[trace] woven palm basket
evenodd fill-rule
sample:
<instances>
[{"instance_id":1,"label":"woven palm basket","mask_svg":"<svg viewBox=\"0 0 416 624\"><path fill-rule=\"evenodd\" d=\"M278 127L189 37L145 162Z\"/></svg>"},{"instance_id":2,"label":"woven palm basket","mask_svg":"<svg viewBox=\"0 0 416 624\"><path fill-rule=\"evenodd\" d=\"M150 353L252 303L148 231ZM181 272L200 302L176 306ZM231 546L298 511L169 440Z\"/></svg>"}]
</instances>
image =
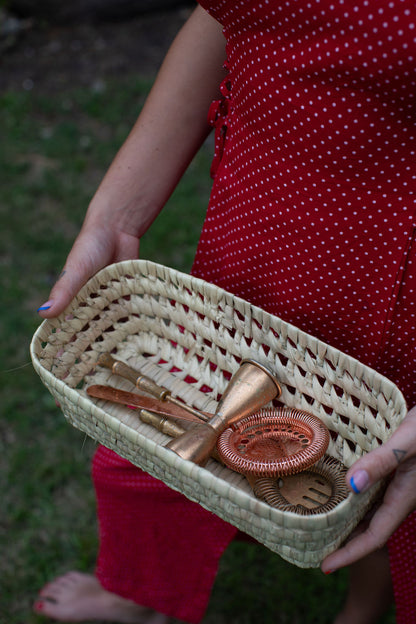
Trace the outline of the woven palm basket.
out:
<instances>
[{"instance_id":1,"label":"woven palm basket","mask_svg":"<svg viewBox=\"0 0 416 624\"><path fill-rule=\"evenodd\" d=\"M30 344L33 364L42 381L59 403L65 416L71 424L168 485L253 537L288 561L300 567L315 567L344 541L379 496L382 485L360 495L350 495L329 512L304 516L274 508L256 498L245 478L211 459L204 468L182 459L164 446L171 439L138 419L137 413L122 406L90 398L84 390L91 384L107 384L130 391L134 389L130 383L95 365L100 352L109 352L147 375L192 406L213 413L222 392L243 358L252 358L267 366L275 373L282 387L281 403L308 411L321 418L330 430L331 440L328 452L349 468L357 458L385 442L407 413L404 398L395 385L358 361L237 297L202 280L144 260L121 262L104 269L88 282L60 317L42 322Z\"/></svg>"}]
</instances>

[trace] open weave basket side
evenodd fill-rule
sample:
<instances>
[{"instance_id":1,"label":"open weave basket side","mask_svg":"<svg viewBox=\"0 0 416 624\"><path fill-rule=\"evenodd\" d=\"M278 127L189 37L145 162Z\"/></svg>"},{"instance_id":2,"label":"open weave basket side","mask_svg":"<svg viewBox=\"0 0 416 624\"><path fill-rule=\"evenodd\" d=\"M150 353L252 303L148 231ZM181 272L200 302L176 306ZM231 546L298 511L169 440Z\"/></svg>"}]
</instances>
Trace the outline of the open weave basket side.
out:
<instances>
[{"instance_id":1,"label":"open weave basket side","mask_svg":"<svg viewBox=\"0 0 416 624\"><path fill-rule=\"evenodd\" d=\"M284 405L306 410L321 418L331 431L329 453L349 467L359 457L387 440L407 412L404 398L396 386L373 370L309 335L237 297L202 280L144 260L119 263L106 268L90 280L60 317L43 322L33 337L31 348L32 361L43 382L59 402L66 417L73 425L187 496L254 537L289 561L301 567L314 567L341 543L361 519L378 494L379 487L359 496L350 496L333 510L312 516L302 516L272 508L255 498L245 479L211 459L204 469L182 459L162 446L170 439L139 421L135 413L121 406L91 400L85 392L87 385L101 382L132 391L132 384L94 366L100 352L111 352L170 390L189 404L212 413L224 389L243 358L253 358L272 369L282 385L281 401Z\"/></svg>"}]
</instances>

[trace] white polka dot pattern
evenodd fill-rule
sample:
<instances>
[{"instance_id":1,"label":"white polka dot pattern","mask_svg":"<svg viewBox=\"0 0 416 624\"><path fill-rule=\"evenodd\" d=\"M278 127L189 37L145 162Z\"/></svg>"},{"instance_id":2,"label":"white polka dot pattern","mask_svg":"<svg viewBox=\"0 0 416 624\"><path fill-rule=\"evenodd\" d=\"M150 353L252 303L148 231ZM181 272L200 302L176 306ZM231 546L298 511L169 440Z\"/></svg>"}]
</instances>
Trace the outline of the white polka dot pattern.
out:
<instances>
[{"instance_id":1,"label":"white polka dot pattern","mask_svg":"<svg viewBox=\"0 0 416 624\"><path fill-rule=\"evenodd\" d=\"M398 384L409 400L416 404L416 386L413 373L416 356L416 332L414 295L416 284L414 235L416 207L416 6L413 0L289 0L285 1L223 0L216 2L201 2L223 25L227 44L229 76L222 86L224 97L216 124L215 178L209 206L195 262L193 272L268 310L376 368Z\"/></svg>"}]
</instances>

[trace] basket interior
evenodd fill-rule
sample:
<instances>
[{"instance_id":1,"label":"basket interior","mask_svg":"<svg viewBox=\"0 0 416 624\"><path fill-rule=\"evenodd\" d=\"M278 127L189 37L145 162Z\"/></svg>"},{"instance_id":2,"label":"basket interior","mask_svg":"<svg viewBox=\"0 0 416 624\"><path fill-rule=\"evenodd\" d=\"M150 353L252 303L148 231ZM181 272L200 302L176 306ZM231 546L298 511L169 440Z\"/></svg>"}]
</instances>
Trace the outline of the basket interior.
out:
<instances>
[{"instance_id":1,"label":"basket interior","mask_svg":"<svg viewBox=\"0 0 416 624\"><path fill-rule=\"evenodd\" d=\"M358 457L384 442L391 434L406 413L405 401L396 386L371 369L292 326L234 296L203 281L145 261L121 263L103 271L90 281L61 317L44 322L33 339L32 351L39 368L85 397L85 388L91 383L105 383L131 390L132 385L95 366L99 353L110 352L152 378L189 404L212 413L230 378L243 358L253 358L272 369L282 385L281 404L311 412L323 420L331 434L329 453L349 467Z\"/></svg>"}]
</instances>

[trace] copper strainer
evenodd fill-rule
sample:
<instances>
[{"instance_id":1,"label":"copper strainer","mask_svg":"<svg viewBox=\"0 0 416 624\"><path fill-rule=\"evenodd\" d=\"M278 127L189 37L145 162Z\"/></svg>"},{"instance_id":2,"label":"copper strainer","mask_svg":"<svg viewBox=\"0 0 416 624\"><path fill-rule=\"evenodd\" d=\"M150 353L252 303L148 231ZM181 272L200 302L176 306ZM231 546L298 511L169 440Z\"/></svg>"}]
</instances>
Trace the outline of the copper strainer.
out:
<instances>
[{"instance_id":1,"label":"copper strainer","mask_svg":"<svg viewBox=\"0 0 416 624\"><path fill-rule=\"evenodd\" d=\"M224 463L232 469L242 474L257 477L273 477L297 473L306 469L318 461L325 453L329 443L329 432L320 419L304 411L282 407L274 409L263 409L243 419L235 424L233 428L229 427L220 435L217 445L219 455Z\"/></svg>"}]
</instances>

